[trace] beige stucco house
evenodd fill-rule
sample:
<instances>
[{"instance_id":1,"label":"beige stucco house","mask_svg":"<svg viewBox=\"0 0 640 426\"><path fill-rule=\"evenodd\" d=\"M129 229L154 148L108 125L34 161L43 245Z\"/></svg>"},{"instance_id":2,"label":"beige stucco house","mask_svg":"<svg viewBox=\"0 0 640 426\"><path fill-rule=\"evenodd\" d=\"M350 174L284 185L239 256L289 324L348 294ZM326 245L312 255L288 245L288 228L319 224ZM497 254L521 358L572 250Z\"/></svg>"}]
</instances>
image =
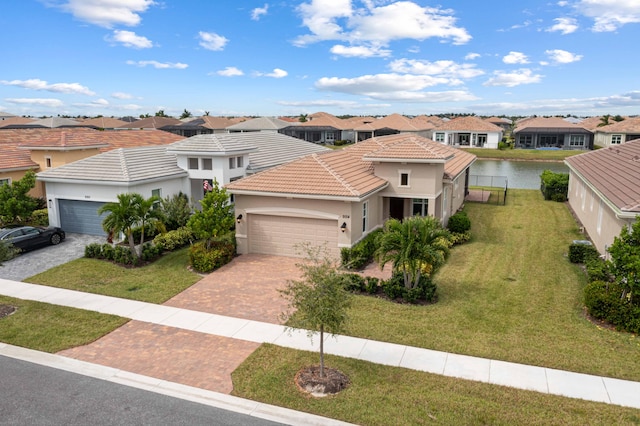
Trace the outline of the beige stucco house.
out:
<instances>
[{"instance_id":1,"label":"beige stucco house","mask_svg":"<svg viewBox=\"0 0 640 426\"><path fill-rule=\"evenodd\" d=\"M640 139L619 145L590 152L567 158L565 162L570 169L569 180L569 203L590 239L601 254L606 254L606 250L612 243L623 227L631 225L640 214Z\"/></svg>"},{"instance_id":2,"label":"beige stucco house","mask_svg":"<svg viewBox=\"0 0 640 426\"><path fill-rule=\"evenodd\" d=\"M300 159L230 183L225 187L234 195L237 220L236 235L239 253L260 253L299 257L299 245L305 241L315 245L325 245L336 256L342 247L350 247L372 231L382 226L387 218L402 218L414 215L430 215L440 219L444 222L462 206L467 189L468 170L477 157L471 154L417 135L398 134L368 139L344 149L310 155Z\"/></svg>"},{"instance_id":3,"label":"beige stucco house","mask_svg":"<svg viewBox=\"0 0 640 426\"><path fill-rule=\"evenodd\" d=\"M593 129L594 135L594 144L603 147L616 146L633 140L640 139L640 117L631 117L619 122L615 122L611 124Z\"/></svg>"}]
</instances>

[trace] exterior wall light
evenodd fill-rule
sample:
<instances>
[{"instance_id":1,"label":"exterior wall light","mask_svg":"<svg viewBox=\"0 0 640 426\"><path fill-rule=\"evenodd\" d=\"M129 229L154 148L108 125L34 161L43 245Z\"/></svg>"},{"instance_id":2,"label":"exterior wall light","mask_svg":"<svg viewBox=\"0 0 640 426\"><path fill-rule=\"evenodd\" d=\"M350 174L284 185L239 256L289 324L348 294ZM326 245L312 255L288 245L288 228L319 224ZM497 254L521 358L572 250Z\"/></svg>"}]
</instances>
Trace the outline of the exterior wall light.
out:
<instances>
[{"instance_id":1,"label":"exterior wall light","mask_svg":"<svg viewBox=\"0 0 640 426\"><path fill-rule=\"evenodd\" d=\"M347 227L347 226L346 222L342 222L344 223L340 226L341 232L345 233L344 232L346 231Z\"/></svg>"},{"instance_id":2,"label":"exterior wall light","mask_svg":"<svg viewBox=\"0 0 640 426\"><path fill-rule=\"evenodd\" d=\"M241 214L237 216L236 221L238 223L240 223L242 221L243 215Z\"/></svg>"}]
</instances>

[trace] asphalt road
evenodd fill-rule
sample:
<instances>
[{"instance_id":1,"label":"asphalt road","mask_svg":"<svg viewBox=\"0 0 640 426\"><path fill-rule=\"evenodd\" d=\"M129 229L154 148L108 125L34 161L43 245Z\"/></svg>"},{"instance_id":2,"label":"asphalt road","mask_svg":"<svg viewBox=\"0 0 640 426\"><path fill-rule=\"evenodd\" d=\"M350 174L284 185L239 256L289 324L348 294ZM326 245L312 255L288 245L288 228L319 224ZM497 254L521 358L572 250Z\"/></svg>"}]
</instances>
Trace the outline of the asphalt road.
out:
<instances>
[{"instance_id":1,"label":"asphalt road","mask_svg":"<svg viewBox=\"0 0 640 426\"><path fill-rule=\"evenodd\" d=\"M182 425L274 425L278 424L258 418L216 408L104 381L11 358L0 356L0 425Z\"/></svg>"}]
</instances>

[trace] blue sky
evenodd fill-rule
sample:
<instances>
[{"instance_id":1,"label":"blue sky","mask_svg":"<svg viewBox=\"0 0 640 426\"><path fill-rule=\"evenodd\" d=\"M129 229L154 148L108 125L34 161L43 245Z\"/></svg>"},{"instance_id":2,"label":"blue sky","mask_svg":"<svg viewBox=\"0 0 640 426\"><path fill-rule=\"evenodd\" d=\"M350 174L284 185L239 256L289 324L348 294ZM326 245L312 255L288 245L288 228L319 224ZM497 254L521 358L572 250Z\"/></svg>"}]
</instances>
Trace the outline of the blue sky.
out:
<instances>
[{"instance_id":1,"label":"blue sky","mask_svg":"<svg viewBox=\"0 0 640 426\"><path fill-rule=\"evenodd\" d=\"M294 115L323 111L338 115L433 114L451 112L491 115L610 114L633 115L640 113L640 77L637 45L640 39L640 0L499 1L487 2L466 1L324 0L288 1L166 0L24 0L4 2L0 19L2 34L0 76L0 110L19 115L137 115L162 111L177 116L185 109L196 115Z\"/></svg>"}]
</instances>

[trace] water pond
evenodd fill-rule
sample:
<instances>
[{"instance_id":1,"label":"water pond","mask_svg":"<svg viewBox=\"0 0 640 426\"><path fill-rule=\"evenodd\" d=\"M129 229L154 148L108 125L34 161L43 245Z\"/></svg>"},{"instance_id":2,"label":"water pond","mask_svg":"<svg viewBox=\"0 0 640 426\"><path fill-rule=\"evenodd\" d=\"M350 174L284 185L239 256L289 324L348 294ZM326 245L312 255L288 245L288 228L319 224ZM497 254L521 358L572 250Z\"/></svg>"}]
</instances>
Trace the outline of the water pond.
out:
<instances>
[{"instance_id":1,"label":"water pond","mask_svg":"<svg viewBox=\"0 0 640 426\"><path fill-rule=\"evenodd\" d=\"M528 189L540 189L540 174L546 169L559 173L568 173L570 169L562 162L513 161L499 160L490 160L478 159L472 166L470 170L470 175L485 176L503 176L507 178L509 188ZM470 185L474 185L473 177ZM493 182L500 182L499 178ZM499 183L493 186L500 186Z\"/></svg>"}]
</instances>

